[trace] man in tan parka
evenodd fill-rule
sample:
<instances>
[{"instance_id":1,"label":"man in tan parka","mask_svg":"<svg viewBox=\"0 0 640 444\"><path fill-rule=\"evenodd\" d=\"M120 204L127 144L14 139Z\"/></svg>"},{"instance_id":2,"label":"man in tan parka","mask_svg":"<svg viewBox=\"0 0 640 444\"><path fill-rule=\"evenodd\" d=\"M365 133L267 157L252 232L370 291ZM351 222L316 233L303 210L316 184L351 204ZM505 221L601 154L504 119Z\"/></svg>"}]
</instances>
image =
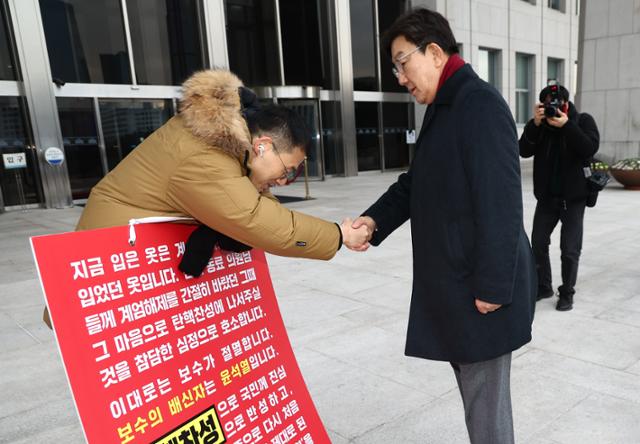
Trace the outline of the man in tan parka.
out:
<instances>
[{"instance_id":1,"label":"man in tan parka","mask_svg":"<svg viewBox=\"0 0 640 444\"><path fill-rule=\"evenodd\" d=\"M124 225L131 220L155 216L190 217L214 230L240 242L276 255L328 260L332 258L343 243L348 246L365 243L369 234L364 226L355 231L347 219L340 225L288 209L280 204L269 192L270 186L287 184L304 158L308 135L300 118L287 108L273 106L260 109L244 120L239 92L242 82L231 72L220 70L207 70L196 73L184 83L179 113L148 137L93 188L76 230L85 230Z\"/></svg>"}]
</instances>

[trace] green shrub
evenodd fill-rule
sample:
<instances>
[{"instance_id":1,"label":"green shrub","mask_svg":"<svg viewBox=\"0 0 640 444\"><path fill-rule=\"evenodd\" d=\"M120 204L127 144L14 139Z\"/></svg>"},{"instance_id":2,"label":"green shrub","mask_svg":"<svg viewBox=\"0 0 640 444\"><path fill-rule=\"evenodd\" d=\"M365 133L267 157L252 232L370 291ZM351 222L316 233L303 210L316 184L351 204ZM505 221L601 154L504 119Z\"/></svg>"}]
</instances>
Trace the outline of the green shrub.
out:
<instances>
[{"instance_id":1,"label":"green shrub","mask_svg":"<svg viewBox=\"0 0 640 444\"><path fill-rule=\"evenodd\" d=\"M591 164L591 169L594 171L606 171L609 169L609 165L603 162L599 161L596 161Z\"/></svg>"},{"instance_id":2,"label":"green shrub","mask_svg":"<svg viewBox=\"0 0 640 444\"><path fill-rule=\"evenodd\" d=\"M629 159L624 159L617 162L611 166L611 169L624 170L640 170L640 158L627 158Z\"/></svg>"}]
</instances>

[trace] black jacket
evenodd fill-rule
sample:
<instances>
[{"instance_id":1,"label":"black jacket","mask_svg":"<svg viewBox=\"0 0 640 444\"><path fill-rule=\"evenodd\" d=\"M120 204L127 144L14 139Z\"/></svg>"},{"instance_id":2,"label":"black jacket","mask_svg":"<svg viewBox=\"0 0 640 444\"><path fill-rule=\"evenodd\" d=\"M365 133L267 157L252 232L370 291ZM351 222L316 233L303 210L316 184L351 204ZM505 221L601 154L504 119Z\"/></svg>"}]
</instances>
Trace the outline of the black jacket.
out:
<instances>
[{"instance_id":1,"label":"black jacket","mask_svg":"<svg viewBox=\"0 0 640 444\"><path fill-rule=\"evenodd\" d=\"M442 86L426 113L418 140L416 154L408 172L403 174L365 213L373 218L379 226L370 243L378 245L407 219L411 219L413 251L413 286L406 349L406 355L463 363L488 360L512 351L530 341L537 285L535 267L529 242L524 230L521 185L516 128L509 108L498 91L477 77L468 63L454 73ZM497 311L484 315L477 311L474 298L504 305Z\"/></svg>"},{"instance_id":2,"label":"black jacket","mask_svg":"<svg viewBox=\"0 0 640 444\"><path fill-rule=\"evenodd\" d=\"M562 128L554 128L543 122L539 127L535 126L533 119L528 122L519 141L520 155L525 158L534 156L534 193L537 200L549 200L555 198L570 201L586 199L589 191L583 168L588 165L599 147L599 133L595 122L591 115L584 113L577 113L575 106L570 101L568 114L569 120Z\"/></svg>"}]
</instances>

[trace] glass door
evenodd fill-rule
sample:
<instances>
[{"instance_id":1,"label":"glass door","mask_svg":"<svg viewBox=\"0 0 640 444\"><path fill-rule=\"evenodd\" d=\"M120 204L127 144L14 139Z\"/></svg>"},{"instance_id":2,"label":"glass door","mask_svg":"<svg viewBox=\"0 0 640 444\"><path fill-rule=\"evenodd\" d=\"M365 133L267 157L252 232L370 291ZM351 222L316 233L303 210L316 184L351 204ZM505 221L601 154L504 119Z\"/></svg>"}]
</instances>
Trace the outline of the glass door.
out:
<instances>
[{"instance_id":1,"label":"glass door","mask_svg":"<svg viewBox=\"0 0 640 444\"><path fill-rule=\"evenodd\" d=\"M378 136L379 125L378 116L378 103L372 102L355 102L356 137L358 160L358 171L381 170L381 158L380 139Z\"/></svg>"},{"instance_id":2,"label":"glass door","mask_svg":"<svg viewBox=\"0 0 640 444\"><path fill-rule=\"evenodd\" d=\"M19 66L17 61L9 10L6 0L0 0L0 213L6 207L22 205L38 204L43 201L43 196L40 179L37 155L29 122L26 101L20 95L18 83L21 79Z\"/></svg>"},{"instance_id":3,"label":"glass door","mask_svg":"<svg viewBox=\"0 0 640 444\"><path fill-rule=\"evenodd\" d=\"M22 97L0 96L0 153L2 157L0 161L0 186L2 194L2 201L5 207L37 204L43 201L43 197L39 173L37 155L26 116L26 105Z\"/></svg>"},{"instance_id":4,"label":"glass door","mask_svg":"<svg viewBox=\"0 0 640 444\"><path fill-rule=\"evenodd\" d=\"M278 99L278 103L291 109L300 115L311 132L311 143L307 151L308 178L313 179L324 179L323 161L322 156L323 151L322 146L322 139L320 135L320 130L321 126L319 108L319 101L315 99Z\"/></svg>"},{"instance_id":5,"label":"glass door","mask_svg":"<svg viewBox=\"0 0 640 444\"><path fill-rule=\"evenodd\" d=\"M99 99L99 105L100 117L104 139L108 169L111 170L138 145L154 131L170 119L173 114L171 100L108 99Z\"/></svg>"},{"instance_id":6,"label":"glass door","mask_svg":"<svg viewBox=\"0 0 640 444\"><path fill-rule=\"evenodd\" d=\"M73 98L59 97L57 100L59 117L64 146L71 189L73 199L87 199L92 187L107 173L106 164L106 158L103 159L100 147L100 140L96 123L93 99L89 98Z\"/></svg>"}]
</instances>

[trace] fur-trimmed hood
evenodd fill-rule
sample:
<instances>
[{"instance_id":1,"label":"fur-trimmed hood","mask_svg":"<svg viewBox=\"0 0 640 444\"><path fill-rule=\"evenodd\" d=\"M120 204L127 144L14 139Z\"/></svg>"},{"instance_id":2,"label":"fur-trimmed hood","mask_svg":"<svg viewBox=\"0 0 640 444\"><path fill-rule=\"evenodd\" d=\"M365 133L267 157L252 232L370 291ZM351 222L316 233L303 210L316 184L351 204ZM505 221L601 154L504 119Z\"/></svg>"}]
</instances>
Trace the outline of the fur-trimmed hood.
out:
<instances>
[{"instance_id":1,"label":"fur-trimmed hood","mask_svg":"<svg viewBox=\"0 0 640 444\"><path fill-rule=\"evenodd\" d=\"M241 113L241 103L238 88L244 85L237 76L227 70L204 70L195 73L183 83L183 95L180 101L180 115L183 119L185 126L197 137L203 139L207 144L239 158L251 146L251 137L245 121Z\"/></svg>"}]
</instances>

